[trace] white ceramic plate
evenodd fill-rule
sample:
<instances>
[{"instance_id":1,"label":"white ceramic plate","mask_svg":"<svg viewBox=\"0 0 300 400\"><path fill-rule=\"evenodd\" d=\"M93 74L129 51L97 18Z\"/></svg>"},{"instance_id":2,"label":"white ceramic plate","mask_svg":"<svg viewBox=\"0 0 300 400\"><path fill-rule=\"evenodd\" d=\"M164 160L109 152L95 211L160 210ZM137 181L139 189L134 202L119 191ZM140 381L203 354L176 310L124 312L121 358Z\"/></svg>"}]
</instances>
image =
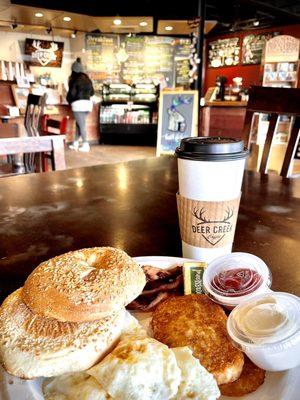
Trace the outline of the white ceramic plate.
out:
<instances>
[{"instance_id":1,"label":"white ceramic plate","mask_svg":"<svg viewBox=\"0 0 300 400\"><path fill-rule=\"evenodd\" d=\"M300 367L283 372L267 372L264 384L255 392L246 396L236 398L222 396L220 400L232 400L236 399L245 400L299 400L300 386ZM44 400L41 389L42 378L30 381L21 380L8 374L0 367L0 400ZM163 268L169 268L178 265L182 265L186 259L171 257L156 256L152 257L138 257L134 259L141 265L151 265ZM136 313L135 315L144 327L148 327L150 314Z\"/></svg>"}]
</instances>

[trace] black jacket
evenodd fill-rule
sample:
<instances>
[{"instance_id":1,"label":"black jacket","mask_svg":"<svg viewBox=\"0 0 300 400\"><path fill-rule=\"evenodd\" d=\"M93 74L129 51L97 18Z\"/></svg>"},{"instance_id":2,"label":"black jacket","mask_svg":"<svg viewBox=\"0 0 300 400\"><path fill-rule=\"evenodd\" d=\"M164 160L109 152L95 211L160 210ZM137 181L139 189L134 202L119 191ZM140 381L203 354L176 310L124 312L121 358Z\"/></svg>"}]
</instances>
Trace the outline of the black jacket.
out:
<instances>
[{"instance_id":1,"label":"black jacket","mask_svg":"<svg viewBox=\"0 0 300 400\"><path fill-rule=\"evenodd\" d=\"M94 91L93 86L91 81L87 75L83 73L75 73L73 72L70 78L69 83L69 90L67 96L67 100L69 104L70 104L77 100L90 100L90 97L94 95Z\"/></svg>"}]
</instances>

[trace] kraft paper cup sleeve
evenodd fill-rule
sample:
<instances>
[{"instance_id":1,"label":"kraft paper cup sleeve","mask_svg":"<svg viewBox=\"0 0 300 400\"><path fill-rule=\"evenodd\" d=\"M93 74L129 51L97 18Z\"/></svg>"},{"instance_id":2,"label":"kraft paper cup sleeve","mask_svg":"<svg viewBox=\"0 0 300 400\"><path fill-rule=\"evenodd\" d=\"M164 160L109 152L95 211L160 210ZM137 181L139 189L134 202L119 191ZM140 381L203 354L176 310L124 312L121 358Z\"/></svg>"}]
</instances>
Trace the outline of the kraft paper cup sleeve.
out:
<instances>
[{"instance_id":1,"label":"kraft paper cup sleeve","mask_svg":"<svg viewBox=\"0 0 300 400\"><path fill-rule=\"evenodd\" d=\"M193 246L203 248L214 248L223 247L233 242L235 231L241 195L237 198L231 200L221 201L202 201L186 198L177 193L176 197L181 237L184 242Z\"/></svg>"}]
</instances>

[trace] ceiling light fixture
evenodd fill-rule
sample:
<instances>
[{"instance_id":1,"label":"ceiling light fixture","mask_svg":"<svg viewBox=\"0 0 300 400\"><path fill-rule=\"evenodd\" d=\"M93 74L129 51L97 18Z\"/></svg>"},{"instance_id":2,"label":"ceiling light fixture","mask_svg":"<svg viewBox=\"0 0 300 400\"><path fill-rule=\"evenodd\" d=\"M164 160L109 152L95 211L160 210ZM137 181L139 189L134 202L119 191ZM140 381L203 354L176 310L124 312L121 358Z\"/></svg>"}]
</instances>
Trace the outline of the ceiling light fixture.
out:
<instances>
[{"instance_id":1,"label":"ceiling light fixture","mask_svg":"<svg viewBox=\"0 0 300 400\"><path fill-rule=\"evenodd\" d=\"M46 29L46 33L50 35L52 32L53 31L51 26L47 28Z\"/></svg>"},{"instance_id":2,"label":"ceiling light fixture","mask_svg":"<svg viewBox=\"0 0 300 400\"><path fill-rule=\"evenodd\" d=\"M116 19L115 18L113 22L114 24L114 25L118 26L122 24L122 23L121 19L117 18Z\"/></svg>"},{"instance_id":3,"label":"ceiling light fixture","mask_svg":"<svg viewBox=\"0 0 300 400\"><path fill-rule=\"evenodd\" d=\"M35 15L35 17L40 18L41 18L45 15L41 12L36 12Z\"/></svg>"},{"instance_id":4,"label":"ceiling light fixture","mask_svg":"<svg viewBox=\"0 0 300 400\"><path fill-rule=\"evenodd\" d=\"M13 29L13 30L17 28L18 26L17 22L15 20L11 25L11 29Z\"/></svg>"},{"instance_id":5,"label":"ceiling light fixture","mask_svg":"<svg viewBox=\"0 0 300 400\"><path fill-rule=\"evenodd\" d=\"M142 27L144 27L148 25L149 24L145 21L142 21L138 24Z\"/></svg>"},{"instance_id":6,"label":"ceiling light fixture","mask_svg":"<svg viewBox=\"0 0 300 400\"><path fill-rule=\"evenodd\" d=\"M75 39L77 35L77 30L73 30L75 31L71 34L71 38Z\"/></svg>"},{"instance_id":7,"label":"ceiling light fixture","mask_svg":"<svg viewBox=\"0 0 300 400\"><path fill-rule=\"evenodd\" d=\"M173 27L171 26L166 26L165 29L167 31L172 31L173 29Z\"/></svg>"},{"instance_id":8,"label":"ceiling light fixture","mask_svg":"<svg viewBox=\"0 0 300 400\"><path fill-rule=\"evenodd\" d=\"M255 26L259 26L260 22L261 21L257 20L253 22L254 27Z\"/></svg>"},{"instance_id":9,"label":"ceiling light fixture","mask_svg":"<svg viewBox=\"0 0 300 400\"><path fill-rule=\"evenodd\" d=\"M64 16L63 19L65 22L70 22L71 21L71 17L67 16Z\"/></svg>"}]
</instances>

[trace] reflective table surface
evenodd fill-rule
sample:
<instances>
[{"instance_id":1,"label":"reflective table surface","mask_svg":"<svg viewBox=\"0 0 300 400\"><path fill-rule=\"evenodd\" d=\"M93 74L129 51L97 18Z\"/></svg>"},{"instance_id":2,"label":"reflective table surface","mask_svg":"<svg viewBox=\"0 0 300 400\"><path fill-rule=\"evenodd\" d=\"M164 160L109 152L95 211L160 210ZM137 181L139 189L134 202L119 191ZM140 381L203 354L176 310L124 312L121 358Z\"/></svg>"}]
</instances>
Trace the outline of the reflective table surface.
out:
<instances>
[{"instance_id":1,"label":"reflective table surface","mask_svg":"<svg viewBox=\"0 0 300 400\"><path fill-rule=\"evenodd\" d=\"M123 163L4 178L0 179L0 295L2 299L9 293L21 286L28 275L39 263L56 255L79 248L97 246L113 246L123 249L132 256L157 255L181 256L181 245L177 214L175 194L178 186L176 160L172 157L161 157ZM273 289L290 292L300 296L300 179L283 179L274 175L262 175L252 172L245 172L242 197L234 245L234 251L250 252L262 258L271 269L273 276Z\"/></svg>"}]
</instances>

